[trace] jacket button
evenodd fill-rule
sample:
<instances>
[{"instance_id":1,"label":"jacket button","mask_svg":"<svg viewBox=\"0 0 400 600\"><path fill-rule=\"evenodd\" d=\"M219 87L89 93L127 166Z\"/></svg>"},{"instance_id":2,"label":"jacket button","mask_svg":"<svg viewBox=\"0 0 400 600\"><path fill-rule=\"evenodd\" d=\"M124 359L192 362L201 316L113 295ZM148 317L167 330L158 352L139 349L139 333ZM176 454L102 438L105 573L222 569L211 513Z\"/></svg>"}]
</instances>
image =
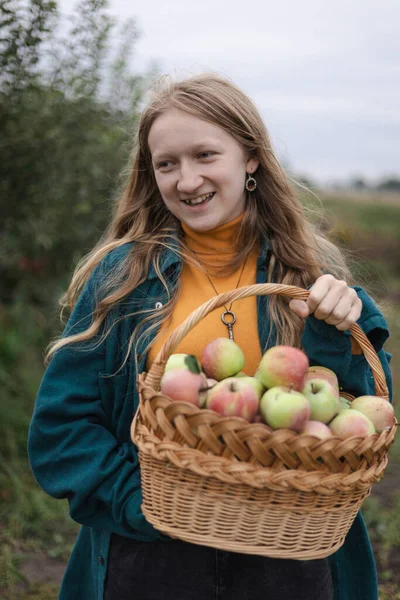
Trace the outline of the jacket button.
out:
<instances>
[{"instance_id":1,"label":"jacket button","mask_svg":"<svg viewBox=\"0 0 400 600\"><path fill-rule=\"evenodd\" d=\"M98 559L98 563L102 566L104 566L105 562L104 558L101 556L99 556Z\"/></svg>"},{"instance_id":2,"label":"jacket button","mask_svg":"<svg viewBox=\"0 0 400 600\"><path fill-rule=\"evenodd\" d=\"M159 309L162 308L163 304L160 302L156 302L155 305L155 309Z\"/></svg>"}]
</instances>

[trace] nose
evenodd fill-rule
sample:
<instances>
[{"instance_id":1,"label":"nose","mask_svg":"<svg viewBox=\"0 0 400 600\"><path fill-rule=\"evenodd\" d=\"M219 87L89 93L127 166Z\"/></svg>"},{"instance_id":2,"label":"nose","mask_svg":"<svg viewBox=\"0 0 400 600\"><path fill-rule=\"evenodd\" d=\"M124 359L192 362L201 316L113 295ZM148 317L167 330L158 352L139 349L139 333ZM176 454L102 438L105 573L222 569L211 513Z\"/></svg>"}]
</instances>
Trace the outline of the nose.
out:
<instances>
[{"instance_id":1,"label":"nose","mask_svg":"<svg viewBox=\"0 0 400 600\"><path fill-rule=\"evenodd\" d=\"M201 175L197 170L195 165L186 164L182 164L180 170L179 175L179 179L177 185L178 191L183 193L190 194L194 192L202 185L203 179Z\"/></svg>"}]
</instances>

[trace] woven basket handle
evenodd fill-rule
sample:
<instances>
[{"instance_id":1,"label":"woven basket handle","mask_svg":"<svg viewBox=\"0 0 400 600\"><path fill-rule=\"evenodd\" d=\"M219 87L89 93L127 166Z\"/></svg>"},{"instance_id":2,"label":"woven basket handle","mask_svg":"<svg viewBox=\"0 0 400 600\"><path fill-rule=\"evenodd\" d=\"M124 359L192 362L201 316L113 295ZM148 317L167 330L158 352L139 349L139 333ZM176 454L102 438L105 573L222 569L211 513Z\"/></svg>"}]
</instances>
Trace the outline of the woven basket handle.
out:
<instances>
[{"instance_id":1,"label":"woven basket handle","mask_svg":"<svg viewBox=\"0 0 400 600\"><path fill-rule=\"evenodd\" d=\"M152 364L146 378L146 383L156 390L158 389L165 365L168 359L188 332L192 329L208 314L218 308L237 300L251 296L272 295L286 296L292 298L303 300L307 300L310 291L291 285L275 284L264 283L241 287L231 291L222 293L212 298L200 306L194 311L171 333ZM355 323L349 329L352 336L359 344L372 371L374 379L376 395L388 399L388 390L385 377L381 363L372 345L360 327Z\"/></svg>"}]
</instances>

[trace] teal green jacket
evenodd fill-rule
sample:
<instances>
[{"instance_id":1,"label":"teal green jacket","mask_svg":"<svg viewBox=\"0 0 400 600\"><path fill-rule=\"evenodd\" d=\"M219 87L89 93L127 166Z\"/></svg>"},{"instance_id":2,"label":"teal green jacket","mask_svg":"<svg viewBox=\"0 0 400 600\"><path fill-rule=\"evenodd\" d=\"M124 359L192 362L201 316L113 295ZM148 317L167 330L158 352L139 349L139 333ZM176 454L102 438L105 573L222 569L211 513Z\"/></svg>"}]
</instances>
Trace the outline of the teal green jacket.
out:
<instances>
[{"instance_id":1,"label":"teal green jacket","mask_svg":"<svg viewBox=\"0 0 400 600\"><path fill-rule=\"evenodd\" d=\"M111 318L120 319L102 344L78 349L76 345L62 348L54 355L45 372L38 392L29 431L28 450L31 467L38 484L52 497L68 499L71 517L82 526L68 564L59 596L61 600L102 600L111 534L116 533L141 541L170 540L148 524L141 511L141 482L137 451L130 439L130 425L138 404L135 361L130 359L116 376L108 377L117 371L123 360L127 343L136 324L137 317L118 318L141 309L158 311L158 303L168 302L167 294L152 265L146 280L115 308ZM374 393L372 373L363 356L352 356L349 335L311 316L306 321L302 342L311 364L323 365L335 371L344 390L357 395ZM335 589L335 600L377 600L377 580L374 560L365 526L359 513L341 549L330 558ZM129 242L108 254L98 266L85 286L64 330L63 336L84 330L89 326L99 287L105 275L116 267L123 256L133 248ZM364 304L359 324L369 337L381 359L390 389L391 380L388 362L390 356L382 348L389 334L386 321L374 303L361 288L355 287ZM177 283L182 265L181 260L171 249L162 256L161 271L171 284L171 293ZM269 324L266 318L268 298L259 296L257 302L259 335L262 348L266 348ZM257 283L266 282L269 255L266 243L260 251L257 270ZM144 336L138 348L140 356L148 341ZM145 369L145 354L137 364L140 372ZM148 338L152 340L157 331L151 331Z\"/></svg>"}]
</instances>

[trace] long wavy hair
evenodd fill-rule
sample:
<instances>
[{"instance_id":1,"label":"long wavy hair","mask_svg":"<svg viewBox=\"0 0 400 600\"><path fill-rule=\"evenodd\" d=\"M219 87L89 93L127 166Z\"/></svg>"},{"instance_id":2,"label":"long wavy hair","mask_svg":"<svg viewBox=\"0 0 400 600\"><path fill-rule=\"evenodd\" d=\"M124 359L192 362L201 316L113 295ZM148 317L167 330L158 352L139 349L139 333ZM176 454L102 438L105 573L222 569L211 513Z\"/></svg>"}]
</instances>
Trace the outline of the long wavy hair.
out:
<instances>
[{"instance_id":1,"label":"long wavy hair","mask_svg":"<svg viewBox=\"0 0 400 600\"><path fill-rule=\"evenodd\" d=\"M175 82L170 76L164 76L155 83L147 107L142 111L130 161L123 173L123 185L114 207L110 224L95 247L78 263L67 291L60 300L62 317L65 308L72 310L85 284L101 260L112 250L128 242L134 242L134 251L129 253L103 283L101 295L94 309L90 327L81 333L57 338L49 344L45 359L47 363L58 349L66 345L99 338L99 344L110 331L105 325L114 307L146 279L151 263L168 295L169 301L158 311L139 311L130 314L142 315L129 341L124 365L135 343L135 360L137 365L136 344L143 335L148 335L171 316L179 291L179 283L174 294L169 293L169 282L165 280L160 270L160 257L167 248L179 254L182 259L204 269L187 247L179 220L166 208L156 184L148 142L149 132L155 120L171 108L180 109L219 126L233 136L243 146L244 152L259 159L259 166L256 171L257 187L255 191L247 194L245 214L242 220L235 256L224 268L223 276L238 269L255 244L264 239L269 239L270 255L267 282L289 284L305 288L310 285L325 271L351 284L351 276L343 255L337 247L318 231L306 214L295 187L285 174L274 153L267 130L255 105L240 89L229 80L218 75L206 73ZM287 300L276 296L271 296L267 305L276 343L299 346L304 321L289 309Z\"/></svg>"}]
</instances>

